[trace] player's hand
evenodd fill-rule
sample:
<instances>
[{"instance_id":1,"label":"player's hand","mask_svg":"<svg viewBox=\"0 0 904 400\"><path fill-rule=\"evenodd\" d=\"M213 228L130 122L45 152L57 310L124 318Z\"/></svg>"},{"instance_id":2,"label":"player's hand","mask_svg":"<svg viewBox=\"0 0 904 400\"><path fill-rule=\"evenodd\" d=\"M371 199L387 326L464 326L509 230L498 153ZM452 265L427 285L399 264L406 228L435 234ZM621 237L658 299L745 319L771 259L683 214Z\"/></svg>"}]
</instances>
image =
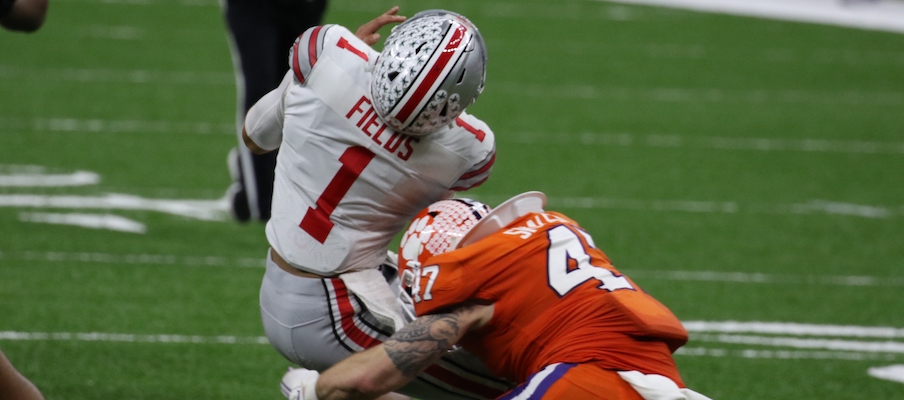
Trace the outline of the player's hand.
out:
<instances>
[{"instance_id":1,"label":"player's hand","mask_svg":"<svg viewBox=\"0 0 904 400\"><path fill-rule=\"evenodd\" d=\"M389 24L404 22L408 17L397 15L399 8L398 6L393 6L393 7L376 18L360 26L355 33L357 37L369 45L374 45L381 37L379 33L377 33L381 28Z\"/></svg>"},{"instance_id":2,"label":"player's hand","mask_svg":"<svg viewBox=\"0 0 904 400\"><path fill-rule=\"evenodd\" d=\"M316 371L301 368L291 368L283 377L281 381L281 390L284 396L289 400L318 400L315 387L320 374Z\"/></svg>"}]
</instances>

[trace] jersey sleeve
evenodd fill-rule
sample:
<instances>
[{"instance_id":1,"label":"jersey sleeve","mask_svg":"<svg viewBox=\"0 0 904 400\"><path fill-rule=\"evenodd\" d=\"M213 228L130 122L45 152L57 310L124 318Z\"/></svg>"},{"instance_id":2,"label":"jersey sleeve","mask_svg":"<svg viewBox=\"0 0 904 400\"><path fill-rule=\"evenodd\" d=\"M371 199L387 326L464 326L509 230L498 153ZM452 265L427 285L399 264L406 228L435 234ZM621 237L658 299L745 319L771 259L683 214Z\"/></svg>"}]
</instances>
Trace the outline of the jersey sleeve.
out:
<instances>
[{"instance_id":1,"label":"jersey sleeve","mask_svg":"<svg viewBox=\"0 0 904 400\"><path fill-rule=\"evenodd\" d=\"M250 139L262 149L267 150L273 150L277 148L281 145L284 114L284 109L283 96L292 78L288 72L278 87L262 97L250 108L246 116L244 128Z\"/></svg>"},{"instance_id":2,"label":"jersey sleeve","mask_svg":"<svg viewBox=\"0 0 904 400\"><path fill-rule=\"evenodd\" d=\"M466 247L433 256L419 270L420 278L416 287L418 296L413 296L417 316L439 312L470 300L494 302L498 299L491 291L487 291L488 284L499 277L504 268L488 267L497 261L506 262L500 257L516 253L511 248L512 243L501 235L492 235Z\"/></svg>"},{"instance_id":3,"label":"jersey sleeve","mask_svg":"<svg viewBox=\"0 0 904 400\"><path fill-rule=\"evenodd\" d=\"M305 84L314 66L324 49L324 42L328 32L336 26L329 23L329 25L316 26L308 29L297 38L290 51L289 61L289 65L297 81L301 84Z\"/></svg>"},{"instance_id":4,"label":"jersey sleeve","mask_svg":"<svg viewBox=\"0 0 904 400\"><path fill-rule=\"evenodd\" d=\"M484 156L459 178L451 188L454 191L465 191L479 186L489 178L496 157L495 140L493 133L485 123L474 117L463 112L462 115L456 118L455 125L461 129L463 135L472 135L480 144Z\"/></svg>"},{"instance_id":5,"label":"jersey sleeve","mask_svg":"<svg viewBox=\"0 0 904 400\"><path fill-rule=\"evenodd\" d=\"M469 290L467 286L462 284L464 273L464 269L460 263L444 261L438 257L433 258L440 262L426 265L420 268L420 276L418 284L415 288L414 304L416 316L428 315L464 302L472 297L473 290Z\"/></svg>"}]
</instances>

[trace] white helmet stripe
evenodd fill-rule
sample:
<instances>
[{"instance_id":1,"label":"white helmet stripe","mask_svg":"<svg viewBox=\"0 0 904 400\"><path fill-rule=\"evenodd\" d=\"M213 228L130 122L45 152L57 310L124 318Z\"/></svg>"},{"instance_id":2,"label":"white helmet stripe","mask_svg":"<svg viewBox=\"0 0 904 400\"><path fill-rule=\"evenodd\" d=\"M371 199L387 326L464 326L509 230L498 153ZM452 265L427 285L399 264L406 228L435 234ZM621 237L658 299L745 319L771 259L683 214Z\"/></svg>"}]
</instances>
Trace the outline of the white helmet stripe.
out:
<instances>
[{"instance_id":1,"label":"white helmet stripe","mask_svg":"<svg viewBox=\"0 0 904 400\"><path fill-rule=\"evenodd\" d=\"M452 68L464 52L467 42L470 37L467 27L459 23L455 23L432 56L425 67L427 73L421 73L413 85L414 90L409 90L390 114L395 116L398 121L402 122L402 126L407 127L431 98L430 94L443 82L437 78L445 76Z\"/></svg>"}]
</instances>

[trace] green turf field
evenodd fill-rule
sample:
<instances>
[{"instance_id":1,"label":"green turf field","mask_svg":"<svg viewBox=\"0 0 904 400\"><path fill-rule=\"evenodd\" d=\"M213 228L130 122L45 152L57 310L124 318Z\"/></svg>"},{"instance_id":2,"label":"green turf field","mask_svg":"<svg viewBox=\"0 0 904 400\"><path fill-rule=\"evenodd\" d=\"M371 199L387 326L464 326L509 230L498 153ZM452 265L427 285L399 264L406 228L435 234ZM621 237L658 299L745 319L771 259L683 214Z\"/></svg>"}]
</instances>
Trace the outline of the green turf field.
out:
<instances>
[{"instance_id":1,"label":"green turf field","mask_svg":"<svg viewBox=\"0 0 904 400\"><path fill-rule=\"evenodd\" d=\"M687 384L714 399L904 400L904 383L875 376L903 377L904 360L904 35L583 0L543 1L372 1L332 0L326 20L354 27L398 3L406 16L427 8L450 8L469 16L481 29L490 51L487 89L471 111L490 124L497 136L498 155L493 177L471 195L493 204L526 190L542 190L549 196L549 207L580 220L618 267L676 312L691 332L691 341L676 357ZM229 182L225 156L234 145L235 85L221 9L214 0L52 0L45 28L31 35L0 32L0 349L53 400L151 399L280 399L278 380L288 364L262 338L257 299L266 242L261 224L235 224L217 206ZM73 213L101 215L126 231L41 222ZM83 184L32 186L37 178L75 179L77 172Z\"/></svg>"}]
</instances>

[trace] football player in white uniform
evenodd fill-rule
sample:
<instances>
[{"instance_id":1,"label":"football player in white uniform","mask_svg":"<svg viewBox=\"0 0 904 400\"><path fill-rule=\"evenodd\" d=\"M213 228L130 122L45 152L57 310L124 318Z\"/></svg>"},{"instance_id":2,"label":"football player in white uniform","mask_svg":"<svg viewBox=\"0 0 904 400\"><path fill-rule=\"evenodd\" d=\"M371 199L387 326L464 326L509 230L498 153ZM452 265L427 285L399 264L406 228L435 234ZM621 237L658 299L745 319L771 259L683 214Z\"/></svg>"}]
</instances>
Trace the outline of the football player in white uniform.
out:
<instances>
[{"instance_id":1,"label":"football player in white uniform","mask_svg":"<svg viewBox=\"0 0 904 400\"><path fill-rule=\"evenodd\" d=\"M482 184L488 177L495 158L494 134L485 123L463 111L483 91L486 67L486 47L476 27L461 15L441 9L421 12L394 28L381 53L376 51L341 25L316 26L303 33L293 46L289 60L290 68L279 87L262 98L248 112L243 133L248 148L259 153L279 148L275 176L272 216L265 227L270 249L260 295L262 319L268 340L284 357L308 369L323 370L353 353L379 344L406 322L403 307L395 298L399 285L386 283L395 272L394 260L386 255L389 244L409 219L428 204ZM446 357L400 392L420 398L494 398L508 389L508 383L492 378L466 354L456 353Z\"/></svg>"}]
</instances>

